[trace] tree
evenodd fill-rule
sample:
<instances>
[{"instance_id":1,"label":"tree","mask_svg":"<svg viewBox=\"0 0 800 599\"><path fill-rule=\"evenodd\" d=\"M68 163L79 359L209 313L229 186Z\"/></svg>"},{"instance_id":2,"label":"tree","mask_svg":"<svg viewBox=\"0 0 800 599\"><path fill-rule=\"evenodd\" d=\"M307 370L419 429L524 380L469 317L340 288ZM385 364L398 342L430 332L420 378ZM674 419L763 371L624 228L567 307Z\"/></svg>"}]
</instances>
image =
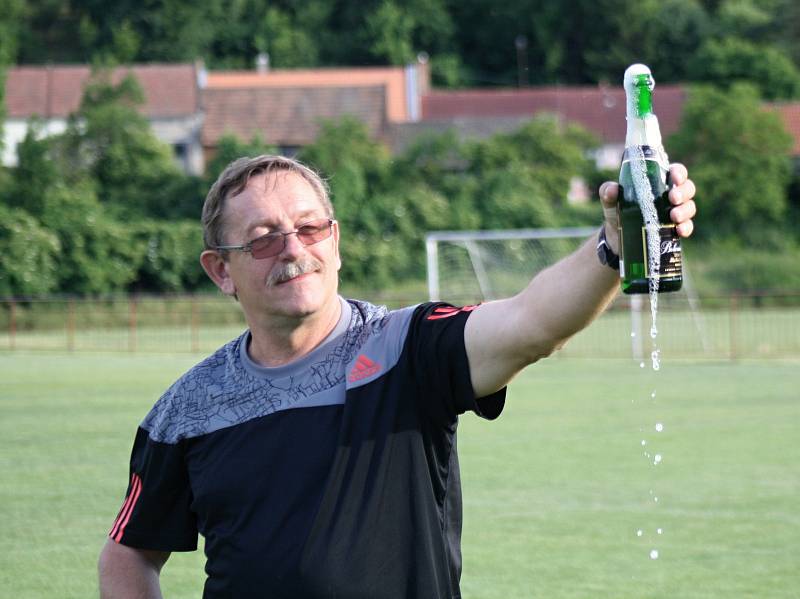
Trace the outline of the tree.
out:
<instances>
[{"instance_id":1,"label":"tree","mask_svg":"<svg viewBox=\"0 0 800 599\"><path fill-rule=\"evenodd\" d=\"M275 147L267 144L257 135L248 142L243 142L233 134L225 134L218 140L214 157L206 166L205 179L206 191L230 163L239 158L247 156L254 157L263 154L273 154L277 151Z\"/></svg>"},{"instance_id":2,"label":"tree","mask_svg":"<svg viewBox=\"0 0 800 599\"><path fill-rule=\"evenodd\" d=\"M261 21L261 25L254 37L254 45L261 52L268 53L271 65L280 68L289 68L308 67L318 63L318 50L316 39L311 33L295 25L290 14L278 8L270 6Z\"/></svg>"},{"instance_id":3,"label":"tree","mask_svg":"<svg viewBox=\"0 0 800 599\"><path fill-rule=\"evenodd\" d=\"M789 153L792 142L791 136L785 131L778 115L763 110L757 89L747 84L733 84L727 91L704 85L692 87L685 107L680 130L666 142L671 154L687 165L699 190L701 207L697 216L698 239L726 236L759 246L780 245L786 228L787 202L786 193L791 174Z\"/></svg>"},{"instance_id":4,"label":"tree","mask_svg":"<svg viewBox=\"0 0 800 599\"><path fill-rule=\"evenodd\" d=\"M173 193L184 190L181 184L185 177L176 164L170 148L155 138L146 119L135 108L142 103L142 91L133 77L129 75L116 85L111 82L109 72L102 70L96 73L85 89L79 112L71 116L68 129L63 139L62 161L66 164L73 161L73 167L67 171L84 172L97 183L97 198L112 211L127 219L132 215L162 217L166 208L176 201Z\"/></svg>"},{"instance_id":5,"label":"tree","mask_svg":"<svg viewBox=\"0 0 800 599\"><path fill-rule=\"evenodd\" d=\"M725 38L720 40L710 39L700 48L688 67L688 74L692 80L722 86L738 81L748 81L756 85L765 99L790 99L800 95L800 72L790 60L776 48L769 46L761 46L748 41L736 38Z\"/></svg>"},{"instance_id":6,"label":"tree","mask_svg":"<svg viewBox=\"0 0 800 599\"><path fill-rule=\"evenodd\" d=\"M587 151L598 144L586 131L576 125L564 125L553 115L542 115L533 119L517 131L509 134L499 134L486 141L475 146L470 169L482 180L494 179L494 171L503 172L510 169L508 176L513 180L523 172L529 173L527 177L519 179L520 185L532 190L532 184L540 191L532 197L541 197L550 207L565 207L571 178L576 177L588 178L593 167L587 156ZM508 223L500 226L507 228L518 226L553 226L554 222L546 223L533 220L537 212L532 206L527 225ZM539 214L552 213L552 209L538 209ZM493 211L493 207L487 207L487 213Z\"/></svg>"},{"instance_id":7,"label":"tree","mask_svg":"<svg viewBox=\"0 0 800 599\"><path fill-rule=\"evenodd\" d=\"M56 236L40 226L36 219L22 209L6 207L0 202L0 297L18 297L40 295L53 291L57 288L60 251L60 245Z\"/></svg>"}]
</instances>

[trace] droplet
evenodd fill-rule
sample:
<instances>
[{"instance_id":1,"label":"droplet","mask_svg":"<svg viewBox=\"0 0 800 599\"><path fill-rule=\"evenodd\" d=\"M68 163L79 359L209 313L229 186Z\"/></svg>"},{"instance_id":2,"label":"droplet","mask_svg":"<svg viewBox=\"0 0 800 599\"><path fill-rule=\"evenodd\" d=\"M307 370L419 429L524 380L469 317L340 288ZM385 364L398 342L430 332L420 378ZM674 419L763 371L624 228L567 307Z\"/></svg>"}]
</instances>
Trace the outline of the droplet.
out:
<instances>
[{"instance_id":1,"label":"droplet","mask_svg":"<svg viewBox=\"0 0 800 599\"><path fill-rule=\"evenodd\" d=\"M645 439L641 440L641 444L642 446L646 446L647 443Z\"/></svg>"},{"instance_id":2,"label":"droplet","mask_svg":"<svg viewBox=\"0 0 800 599\"><path fill-rule=\"evenodd\" d=\"M651 398L655 399L656 395L656 391L653 391L651 394Z\"/></svg>"},{"instance_id":3,"label":"droplet","mask_svg":"<svg viewBox=\"0 0 800 599\"><path fill-rule=\"evenodd\" d=\"M659 500L657 496L655 497L654 498L654 502L656 502L656 504Z\"/></svg>"},{"instance_id":4,"label":"droplet","mask_svg":"<svg viewBox=\"0 0 800 599\"><path fill-rule=\"evenodd\" d=\"M651 550L649 555L650 557L650 559L654 560L658 559L659 555L659 554L658 550L654 549L652 550Z\"/></svg>"},{"instance_id":5,"label":"droplet","mask_svg":"<svg viewBox=\"0 0 800 599\"><path fill-rule=\"evenodd\" d=\"M657 328L655 325L651 327L650 331L650 335L652 339L655 339L656 338L658 333Z\"/></svg>"},{"instance_id":6,"label":"droplet","mask_svg":"<svg viewBox=\"0 0 800 599\"><path fill-rule=\"evenodd\" d=\"M636 337L636 333L635 332L631 332L630 336L633 338Z\"/></svg>"},{"instance_id":7,"label":"droplet","mask_svg":"<svg viewBox=\"0 0 800 599\"><path fill-rule=\"evenodd\" d=\"M656 423L655 428L656 431L658 432L662 432L664 427L662 423Z\"/></svg>"},{"instance_id":8,"label":"droplet","mask_svg":"<svg viewBox=\"0 0 800 599\"><path fill-rule=\"evenodd\" d=\"M654 465L659 464L662 460L662 458L661 454L655 454L654 459Z\"/></svg>"},{"instance_id":9,"label":"droplet","mask_svg":"<svg viewBox=\"0 0 800 599\"><path fill-rule=\"evenodd\" d=\"M657 534L660 535L663 533L663 529L662 528L658 528L657 530Z\"/></svg>"},{"instance_id":10,"label":"droplet","mask_svg":"<svg viewBox=\"0 0 800 599\"><path fill-rule=\"evenodd\" d=\"M643 535L643 531L640 529L638 529L636 533L637 535L637 537L641 537Z\"/></svg>"},{"instance_id":11,"label":"droplet","mask_svg":"<svg viewBox=\"0 0 800 599\"><path fill-rule=\"evenodd\" d=\"M644 368L645 367L645 363L644 362L640 362L640 368Z\"/></svg>"}]
</instances>

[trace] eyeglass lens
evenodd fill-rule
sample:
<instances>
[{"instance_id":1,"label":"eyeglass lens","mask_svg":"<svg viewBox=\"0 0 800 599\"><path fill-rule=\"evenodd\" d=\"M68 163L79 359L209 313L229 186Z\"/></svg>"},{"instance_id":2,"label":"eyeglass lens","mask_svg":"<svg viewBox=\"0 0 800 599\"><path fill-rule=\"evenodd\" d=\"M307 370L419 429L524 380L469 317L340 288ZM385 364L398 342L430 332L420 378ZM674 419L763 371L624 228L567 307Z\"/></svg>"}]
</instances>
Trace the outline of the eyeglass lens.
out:
<instances>
[{"instance_id":1,"label":"eyeglass lens","mask_svg":"<svg viewBox=\"0 0 800 599\"><path fill-rule=\"evenodd\" d=\"M280 253L285 248L287 235L296 234L301 243L306 246L316 244L330 237L332 230L332 220L325 218L305 223L297 228L297 230L285 233L279 232L269 233L252 241L250 244L251 255L256 259L261 259L274 256Z\"/></svg>"}]
</instances>

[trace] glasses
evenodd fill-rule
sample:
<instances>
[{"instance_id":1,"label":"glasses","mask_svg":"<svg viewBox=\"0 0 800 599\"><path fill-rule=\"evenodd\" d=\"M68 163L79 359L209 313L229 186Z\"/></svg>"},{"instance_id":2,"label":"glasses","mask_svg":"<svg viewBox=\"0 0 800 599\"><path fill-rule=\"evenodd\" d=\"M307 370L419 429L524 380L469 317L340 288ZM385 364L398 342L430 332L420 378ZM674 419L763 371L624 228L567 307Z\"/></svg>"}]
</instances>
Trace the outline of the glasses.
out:
<instances>
[{"instance_id":1,"label":"glasses","mask_svg":"<svg viewBox=\"0 0 800 599\"><path fill-rule=\"evenodd\" d=\"M304 246L309 246L320 242L331 237L333 225L337 223L335 219L324 218L302 224L293 231L285 232L270 232L243 245L233 246L215 246L211 249L220 250L233 250L251 253L253 259L263 259L275 256L281 253L285 249L287 237L294 234Z\"/></svg>"}]
</instances>

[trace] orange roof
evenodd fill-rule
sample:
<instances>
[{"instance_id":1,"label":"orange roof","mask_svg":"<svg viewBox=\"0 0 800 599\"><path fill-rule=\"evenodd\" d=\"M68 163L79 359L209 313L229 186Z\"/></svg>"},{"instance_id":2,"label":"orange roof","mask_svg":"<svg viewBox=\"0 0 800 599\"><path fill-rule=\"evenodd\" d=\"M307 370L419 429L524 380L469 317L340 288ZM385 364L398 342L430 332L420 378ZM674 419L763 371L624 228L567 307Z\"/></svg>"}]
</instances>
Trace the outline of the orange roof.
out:
<instances>
[{"instance_id":1,"label":"orange roof","mask_svg":"<svg viewBox=\"0 0 800 599\"><path fill-rule=\"evenodd\" d=\"M796 156L800 155L800 102L786 102L784 103L773 103L766 105L767 109L776 112L781 118L784 124L785 129L793 138L792 156Z\"/></svg>"},{"instance_id":2,"label":"orange roof","mask_svg":"<svg viewBox=\"0 0 800 599\"><path fill-rule=\"evenodd\" d=\"M387 117L390 122L406 122L409 118L406 101L407 77L405 67L366 67L362 68L331 68L288 70L271 70L265 73L246 71L208 72L206 89L285 88L352 87L384 86L386 90L386 109Z\"/></svg>"},{"instance_id":3,"label":"orange roof","mask_svg":"<svg viewBox=\"0 0 800 599\"><path fill-rule=\"evenodd\" d=\"M5 100L8 118L29 118L35 115L45 118L64 118L79 108L84 86L92 73L90 67L83 65L53 65L32 67L16 67L8 70L5 85ZM198 109L198 98L195 67L190 64L153 64L115 68L111 80L118 83L128 72L134 75L142 88L144 101L141 111L148 118L173 118L194 114Z\"/></svg>"},{"instance_id":4,"label":"orange roof","mask_svg":"<svg viewBox=\"0 0 800 599\"><path fill-rule=\"evenodd\" d=\"M604 143L624 143L626 129L625 110L625 95L622 86L574 87L559 86L516 89L443 91L430 92L422 97L422 120L443 120L470 117L523 117L545 112L558 114L567 121L578 123L598 135ZM666 136L677 130L686 96L686 88L676 85L661 85L656 87L653 100L655 112L658 116L662 133Z\"/></svg>"}]
</instances>

